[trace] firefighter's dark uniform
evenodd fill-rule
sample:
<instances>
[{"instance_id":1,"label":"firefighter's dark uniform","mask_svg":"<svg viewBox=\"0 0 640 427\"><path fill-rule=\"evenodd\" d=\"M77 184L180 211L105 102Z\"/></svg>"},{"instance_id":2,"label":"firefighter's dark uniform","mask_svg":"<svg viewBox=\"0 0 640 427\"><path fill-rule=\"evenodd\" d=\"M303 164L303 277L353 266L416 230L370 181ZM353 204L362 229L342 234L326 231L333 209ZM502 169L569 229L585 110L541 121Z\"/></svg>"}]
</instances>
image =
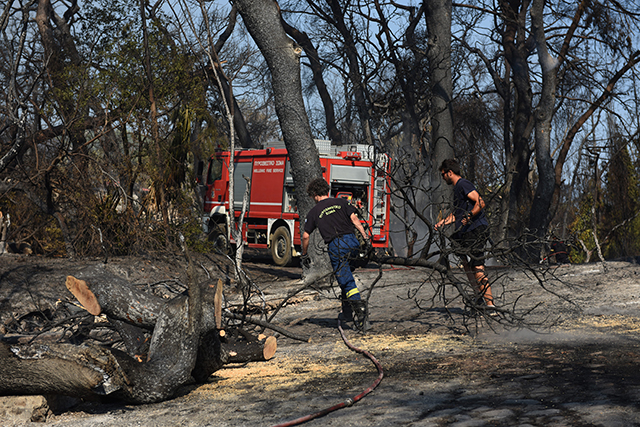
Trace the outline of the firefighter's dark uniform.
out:
<instances>
[{"instance_id":1,"label":"firefighter's dark uniform","mask_svg":"<svg viewBox=\"0 0 640 427\"><path fill-rule=\"evenodd\" d=\"M309 211L305 223L304 231L310 234L317 227L324 241L328 246L328 253L337 281L341 288L343 307L343 315L350 320L354 311L356 315L356 326L361 330L366 319L366 306L362 300L350 267L349 261L357 256L360 244L355 235L355 228L351 220L351 215L357 212L355 207L346 200L341 198L333 198L329 197L320 201Z\"/></svg>"}]
</instances>

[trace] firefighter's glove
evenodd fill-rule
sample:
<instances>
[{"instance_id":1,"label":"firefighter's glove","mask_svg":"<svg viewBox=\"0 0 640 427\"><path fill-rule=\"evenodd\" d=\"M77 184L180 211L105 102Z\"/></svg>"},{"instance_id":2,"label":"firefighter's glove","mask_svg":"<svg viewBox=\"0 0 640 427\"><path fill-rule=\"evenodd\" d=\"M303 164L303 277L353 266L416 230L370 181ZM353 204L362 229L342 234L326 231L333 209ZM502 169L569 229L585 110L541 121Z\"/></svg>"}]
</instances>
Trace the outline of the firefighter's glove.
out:
<instances>
[{"instance_id":1,"label":"firefighter's glove","mask_svg":"<svg viewBox=\"0 0 640 427\"><path fill-rule=\"evenodd\" d=\"M301 255L301 265L303 269L309 269L311 266L311 260L308 254L303 254L305 255Z\"/></svg>"},{"instance_id":2,"label":"firefighter's glove","mask_svg":"<svg viewBox=\"0 0 640 427\"><path fill-rule=\"evenodd\" d=\"M361 250L362 254L366 257L370 257L373 252L373 248L372 243L370 239L366 239L361 246Z\"/></svg>"}]
</instances>

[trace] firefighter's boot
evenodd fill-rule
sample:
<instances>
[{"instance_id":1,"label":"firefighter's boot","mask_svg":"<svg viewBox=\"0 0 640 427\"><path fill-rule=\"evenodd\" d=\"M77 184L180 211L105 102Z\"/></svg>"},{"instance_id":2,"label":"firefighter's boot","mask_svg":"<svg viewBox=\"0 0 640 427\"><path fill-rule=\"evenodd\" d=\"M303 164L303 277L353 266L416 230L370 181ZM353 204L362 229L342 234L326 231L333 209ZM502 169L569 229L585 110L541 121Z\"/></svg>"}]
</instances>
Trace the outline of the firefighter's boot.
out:
<instances>
[{"instance_id":1,"label":"firefighter's boot","mask_svg":"<svg viewBox=\"0 0 640 427\"><path fill-rule=\"evenodd\" d=\"M343 299L342 302L342 311L339 316L339 320L343 321L344 322L349 322L353 321L353 312L351 304L349 300Z\"/></svg>"},{"instance_id":2,"label":"firefighter's boot","mask_svg":"<svg viewBox=\"0 0 640 427\"><path fill-rule=\"evenodd\" d=\"M353 315L353 321L355 326L359 331L364 332L370 329L371 326L368 320L368 310L366 301L362 300L349 300L352 309Z\"/></svg>"}]
</instances>

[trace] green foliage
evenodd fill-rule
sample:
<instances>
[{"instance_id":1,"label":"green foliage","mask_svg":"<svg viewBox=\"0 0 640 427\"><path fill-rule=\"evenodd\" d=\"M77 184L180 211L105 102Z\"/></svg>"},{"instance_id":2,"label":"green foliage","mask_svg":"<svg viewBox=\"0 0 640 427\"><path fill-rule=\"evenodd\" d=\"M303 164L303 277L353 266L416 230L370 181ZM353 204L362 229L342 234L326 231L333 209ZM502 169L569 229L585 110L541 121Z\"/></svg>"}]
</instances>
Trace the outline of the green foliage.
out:
<instances>
[{"instance_id":1,"label":"green foliage","mask_svg":"<svg viewBox=\"0 0 640 427\"><path fill-rule=\"evenodd\" d=\"M91 142L86 148L86 157L74 157L63 151L69 149L69 139L51 140L36 160L52 160L62 152L62 159L48 172L54 184L48 197L43 190L42 198L52 197L54 210L62 213L67 222L77 255L125 255L176 244L179 233L195 241L200 229L200 210L193 208L189 193L193 192L193 174L189 167L193 151L200 158L208 157L220 138L207 104L207 96L197 63L198 58L184 45L176 44L173 35L168 32L169 20L159 11L147 20L149 52L159 137L158 141L152 140L148 74L145 65L146 52L143 44L139 2L124 0L92 0L83 4L83 18L77 22L82 26L75 41L82 63L73 65L66 57L59 79L66 82L65 86L52 88L39 111L50 120L63 112L65 121L85 119L90 104L92 114L102 114L101 107L115 123L113 131L101 134L102 129L95 128L85 134ZM50 228L42 239L42 252L64 254L65 247L61 231L50 213L39 213L39 218L22 215L25 229L37 229L38 224L48 224ZM160 206L153 193L137 202L133 200L143 187L151 188L153 184L162 190L164 206ZM211 124L195 138L192 134L195 120ZM24 212L34 211L33 205L26 201ZM69 117L74 107L77 116ZM164 205L170 210L166 219Z\"/></svg>"},{"instance_id":2,"label":"green foliage","mask_svg":"<svg viewBox=\"0 0 640 427\"><path fill-rule=\"evenodd\" d=\"M175 125L172 139L170 141L167 150L167 157L163 180L166 188L170 191L176 191L185 180L186 174L186 166L190 149L190 140L192 128L191 125L194 119L195 113L188 106L184 106L175 112L173 119Z\"/></svg>"},{"instance_id":3,"label":"green foliage","mask_svg":"<svg viewBox=\"0 0 640 427\"><path fill-rule=\"evenodd\" d=\"M574 221L570 226L571 233L578 240L583 242L589 251L596 251L596 246L593 234L595 230L605 259L613 259L640 255L640 182L625 140L615 133L610 140L610 158L605 177L605 184L600 192L600 201L594 202L594 189L587 190L591 193L582 198ZM581 245L572 248L571 255L573 262L582 262L587 258ZM590 258L594 259L595 253Z\"/></svg>"},{"instance_id":4,"label":"green foliage","mask_svg":"<svg viewBox=\"0 0 640 427\"><path fill-rule=\"evenodd\" d=\"M593 217L594 201L592 195L587 195L580 201L578 212L574 221L569 227L571 233L577 241L582 241L588 250L594 250L596 246L594 237L593 236ZM576 245L571 247L569 256L572 263L582 263L586 261L587 255L582 248L582 245Z\"/></svg>"},{"instance_id":5,"label":"green foliage","mask_svg":"<svg viewBox=\"0 0 640 427\"><path fill-rule=\"evenodd\" d=\"M606 177L606 189L604 193L603 222L602 228L610 236L603 246L603 254L607 259L640 255L640 204L640 183L628 150L625 144L618 139L614 139L613 150Z\"/></svg>"}]
</instances>

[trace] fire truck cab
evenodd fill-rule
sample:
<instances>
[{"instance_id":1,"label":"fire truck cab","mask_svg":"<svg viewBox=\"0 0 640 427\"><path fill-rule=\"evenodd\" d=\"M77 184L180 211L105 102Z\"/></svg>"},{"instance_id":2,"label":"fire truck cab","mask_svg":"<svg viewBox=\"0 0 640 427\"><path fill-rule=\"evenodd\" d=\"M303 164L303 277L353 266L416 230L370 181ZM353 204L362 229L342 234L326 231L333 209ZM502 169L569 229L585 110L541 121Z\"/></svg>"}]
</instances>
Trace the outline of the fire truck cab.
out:
<instances>
[{"instance_id":1,"label":"fire truck cab","mask_svg":"<svg viewBox=\"0 0 640 427\"><path fill-rule=\"evenodd\" d=\"M287 151L281 143L262 149L239 150L234 153L233 193L234 213L237 222L240 217L244 195L249 184L249 199L242 227L243 244L249 247L268 249L276 265L287 265L293 257L299 255L300 241L300 229L296 195ZM373 148L365 145L341 146L332 146L329 141L317 141L316 145L319 150L323 176L331 186L331 197L346 197L359 211L363 224L368 231L374 248L386 248L389 244L389 220L390 198L386 179L390 159L384 154L375 154ZM203 222L204 229L219 249L226 250L229 244L236 244L227 228L227 216L231 211L229 204L229 170L230 152L218 152L210 157L206 178L203 183L205 187Z\"/></svg>"}]
</instances>

